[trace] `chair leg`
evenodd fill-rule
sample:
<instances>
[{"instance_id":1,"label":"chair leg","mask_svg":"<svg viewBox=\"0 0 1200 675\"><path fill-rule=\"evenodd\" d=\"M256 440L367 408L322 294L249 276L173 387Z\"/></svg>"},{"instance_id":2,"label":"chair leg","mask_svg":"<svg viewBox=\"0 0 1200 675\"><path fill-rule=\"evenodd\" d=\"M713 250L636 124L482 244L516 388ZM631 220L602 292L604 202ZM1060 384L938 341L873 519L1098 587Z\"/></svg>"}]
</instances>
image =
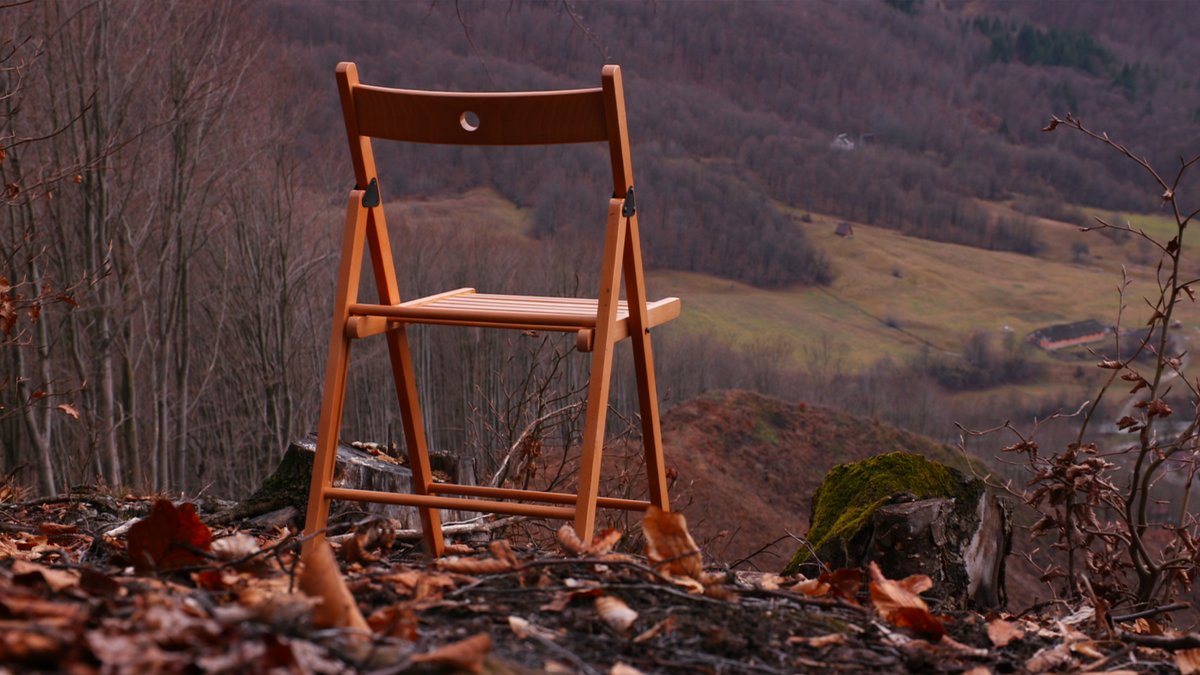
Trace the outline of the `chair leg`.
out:
<instances>
[{"instance_id":1,"label":"chair leg","mask_svg":"<svg viewBox=\"0 0 1200 675\"><path fill-rule=\"evenodd\" d=\"M664 511L670 510L664 458L651 338L649 332L645 331L641 335L635 334L631 339L640 409L645 462L648 484L649 501Z\"/></svg>"},{"instance_id":2,"label":"chair leg","mask_svg":"<svg viewBox=\"0 0 1200 675\"><path fill-rule=\"evenodd\" d=\"M594 529L608 406L613 355L613 345L605 338L596 345L593 352L586 408L585 428L583 432L579 479L574 525L577 534L585 543L591 540Z\"/></svg>"},{"instance_id":3,"label":"chair leg","mask_svg":"<svg viewBox=\"0 0 1200 675\"><path fill-rule=\"evenodd\" d=\"M414 493L421 495L431 495L432 472L427 447L426 435L424 431L406 327L401 326L388 332L388 346L408 451L410 468L412 472ZM439 509L430 507L418 507L421 522L425 549L433 557L440 557L444 550L444 540Z\"/></svg>"},{"instance_id":4,"label":"chair leg","mask_svg":"<svg viewBox=\"0 0 1200 675\"><path fill-rule=\"evenodd\" d=\"M304 544L304 552L325 538L323 532L326 527L329 513L330 500L324 493L331 486L336 462L336 456L344 403L349 359L350 341L344 337L331 341L329 350L311 482L307 508L305 535L309 537Z\"/></svg>"}]
</instances>

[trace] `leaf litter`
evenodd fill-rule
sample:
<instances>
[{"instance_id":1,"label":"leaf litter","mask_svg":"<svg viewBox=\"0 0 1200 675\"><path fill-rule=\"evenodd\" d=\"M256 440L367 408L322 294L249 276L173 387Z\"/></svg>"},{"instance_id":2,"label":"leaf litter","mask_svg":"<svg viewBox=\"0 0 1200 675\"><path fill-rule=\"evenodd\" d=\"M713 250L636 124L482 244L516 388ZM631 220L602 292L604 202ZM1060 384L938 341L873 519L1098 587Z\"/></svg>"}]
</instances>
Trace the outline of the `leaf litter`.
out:
<instances>
[{"instance_id":1,"label":"leaf litter","mask_svg":"<svg viewBox=\"0 0 1200 675\"><path fill-rule=\"evenodd\" d=\"M558 550L496 540L485 546L454 545L452 556L433 561L396 536L391 522L367 518L343 536L309 541L283 529L213 530L204 524L205 508L161 500L85 495L0 505L0 672L140 673L153 672L435 673L775 673L848 671L973 673L1074 671L1200 672L1200 646L1146 618L1115 624L1103 636L1087 605L1058 616L982 615L970 612L941 613L920 595L934 585L928 576L891 580L875 565L862 570L828 570L814 580L707 566L681 515L652 509L643 521L644 555L621 554L622 532L608 528L584 543L568 525L555 533ZM1174 640L1174 651L1112 638L1115 633L1144 640Z\"/></svg>"}]
</instances>

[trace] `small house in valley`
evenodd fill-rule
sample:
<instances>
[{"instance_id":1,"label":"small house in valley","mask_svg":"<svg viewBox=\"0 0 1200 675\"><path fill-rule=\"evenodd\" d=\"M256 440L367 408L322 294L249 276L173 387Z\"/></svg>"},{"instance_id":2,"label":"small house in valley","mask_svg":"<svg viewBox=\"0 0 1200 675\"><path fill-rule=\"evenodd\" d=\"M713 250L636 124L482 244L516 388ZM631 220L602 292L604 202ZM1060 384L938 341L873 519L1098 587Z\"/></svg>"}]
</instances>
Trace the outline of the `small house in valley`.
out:
<instances>
[{"instance_id":1,"label":"small house in valley","mask_svg":"<svg viewBox=\"0 0 1200 675\"><path fill-rule=\"evenodd\" d=\"M1028 341L1047 351L1054 351L1065 348L1101 342L1114 333L1112 326L1104 325L1097 321L1089 319L1084 321L1062 324L1051 325L1037 330L1030 334Z\"/></svg>"}]
</instances>

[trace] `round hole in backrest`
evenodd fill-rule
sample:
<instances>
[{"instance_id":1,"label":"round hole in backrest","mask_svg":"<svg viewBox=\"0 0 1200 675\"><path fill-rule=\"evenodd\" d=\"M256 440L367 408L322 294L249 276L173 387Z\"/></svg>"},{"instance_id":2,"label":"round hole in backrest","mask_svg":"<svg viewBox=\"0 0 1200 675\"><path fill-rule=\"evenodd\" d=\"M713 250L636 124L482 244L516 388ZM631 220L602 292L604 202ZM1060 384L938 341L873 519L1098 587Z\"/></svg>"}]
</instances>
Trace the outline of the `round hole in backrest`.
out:
<instances>
[{"instance_id":1,"label":"round hole in backrest","mask_svg":"<svg viewBox=\"0 0 1200 675\"><path fill-rule=\"evenodd\" d=\"M465 111L460 116L460 124L464 130L471 132L476 131L480 125L480 120L478 115L472 111Z\"/></svg>"}]
</instances>

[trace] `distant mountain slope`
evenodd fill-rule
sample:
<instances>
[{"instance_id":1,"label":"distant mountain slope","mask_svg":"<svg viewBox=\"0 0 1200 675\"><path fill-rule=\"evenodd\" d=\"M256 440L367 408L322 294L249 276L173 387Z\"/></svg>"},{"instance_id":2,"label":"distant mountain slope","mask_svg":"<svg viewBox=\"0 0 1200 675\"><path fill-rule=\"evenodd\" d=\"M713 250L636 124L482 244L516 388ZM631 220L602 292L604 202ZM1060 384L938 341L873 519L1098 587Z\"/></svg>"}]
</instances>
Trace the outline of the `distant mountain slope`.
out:
<instances>
[{"instance_id":1,"label":"distant mountain slope","mask_svg":"<svg viewBox=\"0 0 1200 675\"><path fill-rule=\"evenodd\" d=\"M690 530L707 553L722 561L733 562L790 533L801 536L807 532L811 498L825 473L835 465L901 449L962 468L964 459L950 447L882 423L802 403L791 403L745 391L713 392L675 407L663 418L663 434L668 466L678 472L673 505L687 516ZM788 537L753 560L756 565L765 570L781 569L798 544Z\"/></svg>"}]
</instances>

